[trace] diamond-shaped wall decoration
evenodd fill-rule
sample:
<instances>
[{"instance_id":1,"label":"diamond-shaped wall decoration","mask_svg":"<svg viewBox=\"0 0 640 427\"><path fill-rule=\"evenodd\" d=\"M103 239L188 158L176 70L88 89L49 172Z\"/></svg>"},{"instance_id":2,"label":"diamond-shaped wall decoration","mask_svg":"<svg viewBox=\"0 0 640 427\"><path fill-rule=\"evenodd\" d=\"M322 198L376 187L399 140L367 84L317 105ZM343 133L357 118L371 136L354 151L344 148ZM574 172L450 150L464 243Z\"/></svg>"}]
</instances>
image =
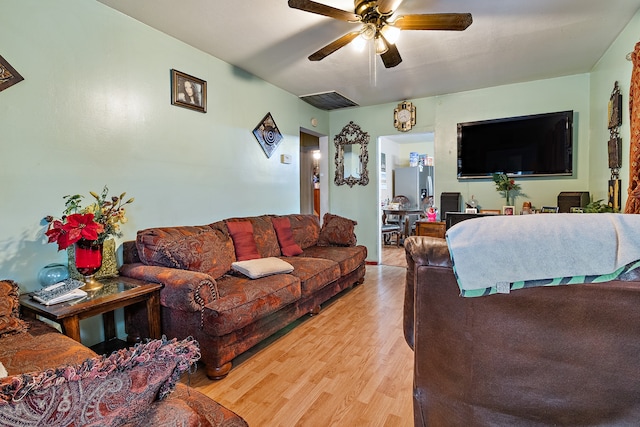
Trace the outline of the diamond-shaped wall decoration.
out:
<instances>
[{"instance_id":1,"label":"diamond-shaped wall decoration","mask_svg":"<svg viewBox=\"0 0 640 427\"><path fill-rule=\"evenodd\" d=\"M278 129L270 113L267 114L253 131L254 135L260 144L267 157L270 158L282 139L282 135Z\"/></svg>"}]
</instances>

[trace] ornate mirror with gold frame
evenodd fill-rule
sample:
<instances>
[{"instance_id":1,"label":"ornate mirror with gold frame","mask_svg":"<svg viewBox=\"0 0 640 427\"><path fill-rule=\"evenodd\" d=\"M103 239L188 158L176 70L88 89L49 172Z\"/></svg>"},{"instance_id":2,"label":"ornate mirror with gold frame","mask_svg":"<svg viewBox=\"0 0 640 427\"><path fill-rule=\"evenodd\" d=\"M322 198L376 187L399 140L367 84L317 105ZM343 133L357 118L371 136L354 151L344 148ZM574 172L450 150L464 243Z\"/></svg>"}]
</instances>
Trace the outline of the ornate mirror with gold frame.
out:
<instances>
[{"instance_id":1,"label":"ornate mirror with gold frame","mask_svg":"<svg viewBox=\"0 0 640 427\"><path fill-rule=\"evenodd\" d=\"M367 166L368 162L368 151L369 135L367 132L363 132L359 126L350 121L334 139L336 149L335 158L335 163L336 169L334 183L339 186L345 184L352 188L354 184L367 185L369 181Z\"/></svg>"}]
</instances>

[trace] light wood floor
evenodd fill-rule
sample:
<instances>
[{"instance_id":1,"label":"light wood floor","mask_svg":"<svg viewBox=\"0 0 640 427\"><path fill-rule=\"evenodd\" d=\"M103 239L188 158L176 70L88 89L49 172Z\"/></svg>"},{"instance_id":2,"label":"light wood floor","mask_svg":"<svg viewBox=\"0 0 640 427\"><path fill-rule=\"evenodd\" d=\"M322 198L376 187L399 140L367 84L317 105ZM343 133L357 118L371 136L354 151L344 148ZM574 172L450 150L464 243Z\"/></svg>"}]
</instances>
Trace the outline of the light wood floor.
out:
<instances>
[{"instance_id":1,"label":"light wood floor","mask_svg":"<svg viewBox=\"0 0 640 427\"><path fill-rule=\"evenodd\" d=\"M402 329L402 315L405 269L400 267L368 265L364 283L344 292L323 306L322 311L316 316L304 318L236 359L228 377L220 381L209 381L202 368L190 377L190 385L242 416L251 427L292 426L374 426L397 427L413 425L412 393L413 353L404 340Z\"/></svg>"},{"instance_id":2,"label":"light wood floor","mask_svg":"<svg viewBox=\"0 0 640 427\"><path fill-rule=\"evenodd\" d=\"M406 268L407 265L406 260L405 250L403 246L383 245L381 255L381 264L386 265L397 266Z\"/></svg>"}]
</instances>

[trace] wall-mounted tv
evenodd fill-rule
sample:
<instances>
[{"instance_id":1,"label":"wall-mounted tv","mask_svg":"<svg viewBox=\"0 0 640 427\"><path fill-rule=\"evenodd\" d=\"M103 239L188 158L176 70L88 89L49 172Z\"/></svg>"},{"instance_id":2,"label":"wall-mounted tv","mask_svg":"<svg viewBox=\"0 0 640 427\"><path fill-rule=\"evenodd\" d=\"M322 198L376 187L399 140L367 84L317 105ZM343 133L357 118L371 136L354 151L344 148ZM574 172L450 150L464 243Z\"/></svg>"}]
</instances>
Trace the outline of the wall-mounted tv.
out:
<instances>
[{"instance_id":1,"label":"wall-mounted tv","mask_svg":"<svg viewBox=\"0 0 640 427\"><path fill-rule=\"evenodd\" d=\"M565 176L573 174L573 111L558 112L480 121L457 124L458 179L487 178L496 173L503 172L510 176L531 177L542 176Z\"/></svg>"}]
</instances>

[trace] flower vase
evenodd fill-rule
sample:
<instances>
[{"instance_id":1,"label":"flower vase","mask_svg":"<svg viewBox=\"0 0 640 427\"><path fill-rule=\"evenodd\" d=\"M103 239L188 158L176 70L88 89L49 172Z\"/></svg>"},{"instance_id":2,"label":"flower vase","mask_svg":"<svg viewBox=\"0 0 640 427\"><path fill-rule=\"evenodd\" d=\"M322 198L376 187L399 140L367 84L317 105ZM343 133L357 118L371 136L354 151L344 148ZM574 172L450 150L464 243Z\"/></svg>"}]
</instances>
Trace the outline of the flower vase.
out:
<instances>
[{"instance_id":1,"label":"flower vase","mask_svg":"<svg viewBox=\"0 0 640 427\"><path fill-rule=\"evenodd\" d=\"M102 253L102 264L100 269L95 273L94 278L99 279L118 276L118 272L115 239L107 239L103 242ZM68 261L70 277L80 280L84 279L83 275L77 271L75 260L75 245L72 245L67 248L68 256Z\"/></svg>"},{"instance_id":2,"label":"flower vase","mask_svg":"<svg viewBox=\"0 0 640 427\"><path fill-rule=\"evenodd\" d=\"M80 239L74 246L75 258L75 266L77 270L84 278L85 285L81 288L86 291L94 291L102 288L102 284L94 279L94 274L99 270L102 265L102 254L103 244L98 242L84 239Z\"/></svg>"}]
</instances>

